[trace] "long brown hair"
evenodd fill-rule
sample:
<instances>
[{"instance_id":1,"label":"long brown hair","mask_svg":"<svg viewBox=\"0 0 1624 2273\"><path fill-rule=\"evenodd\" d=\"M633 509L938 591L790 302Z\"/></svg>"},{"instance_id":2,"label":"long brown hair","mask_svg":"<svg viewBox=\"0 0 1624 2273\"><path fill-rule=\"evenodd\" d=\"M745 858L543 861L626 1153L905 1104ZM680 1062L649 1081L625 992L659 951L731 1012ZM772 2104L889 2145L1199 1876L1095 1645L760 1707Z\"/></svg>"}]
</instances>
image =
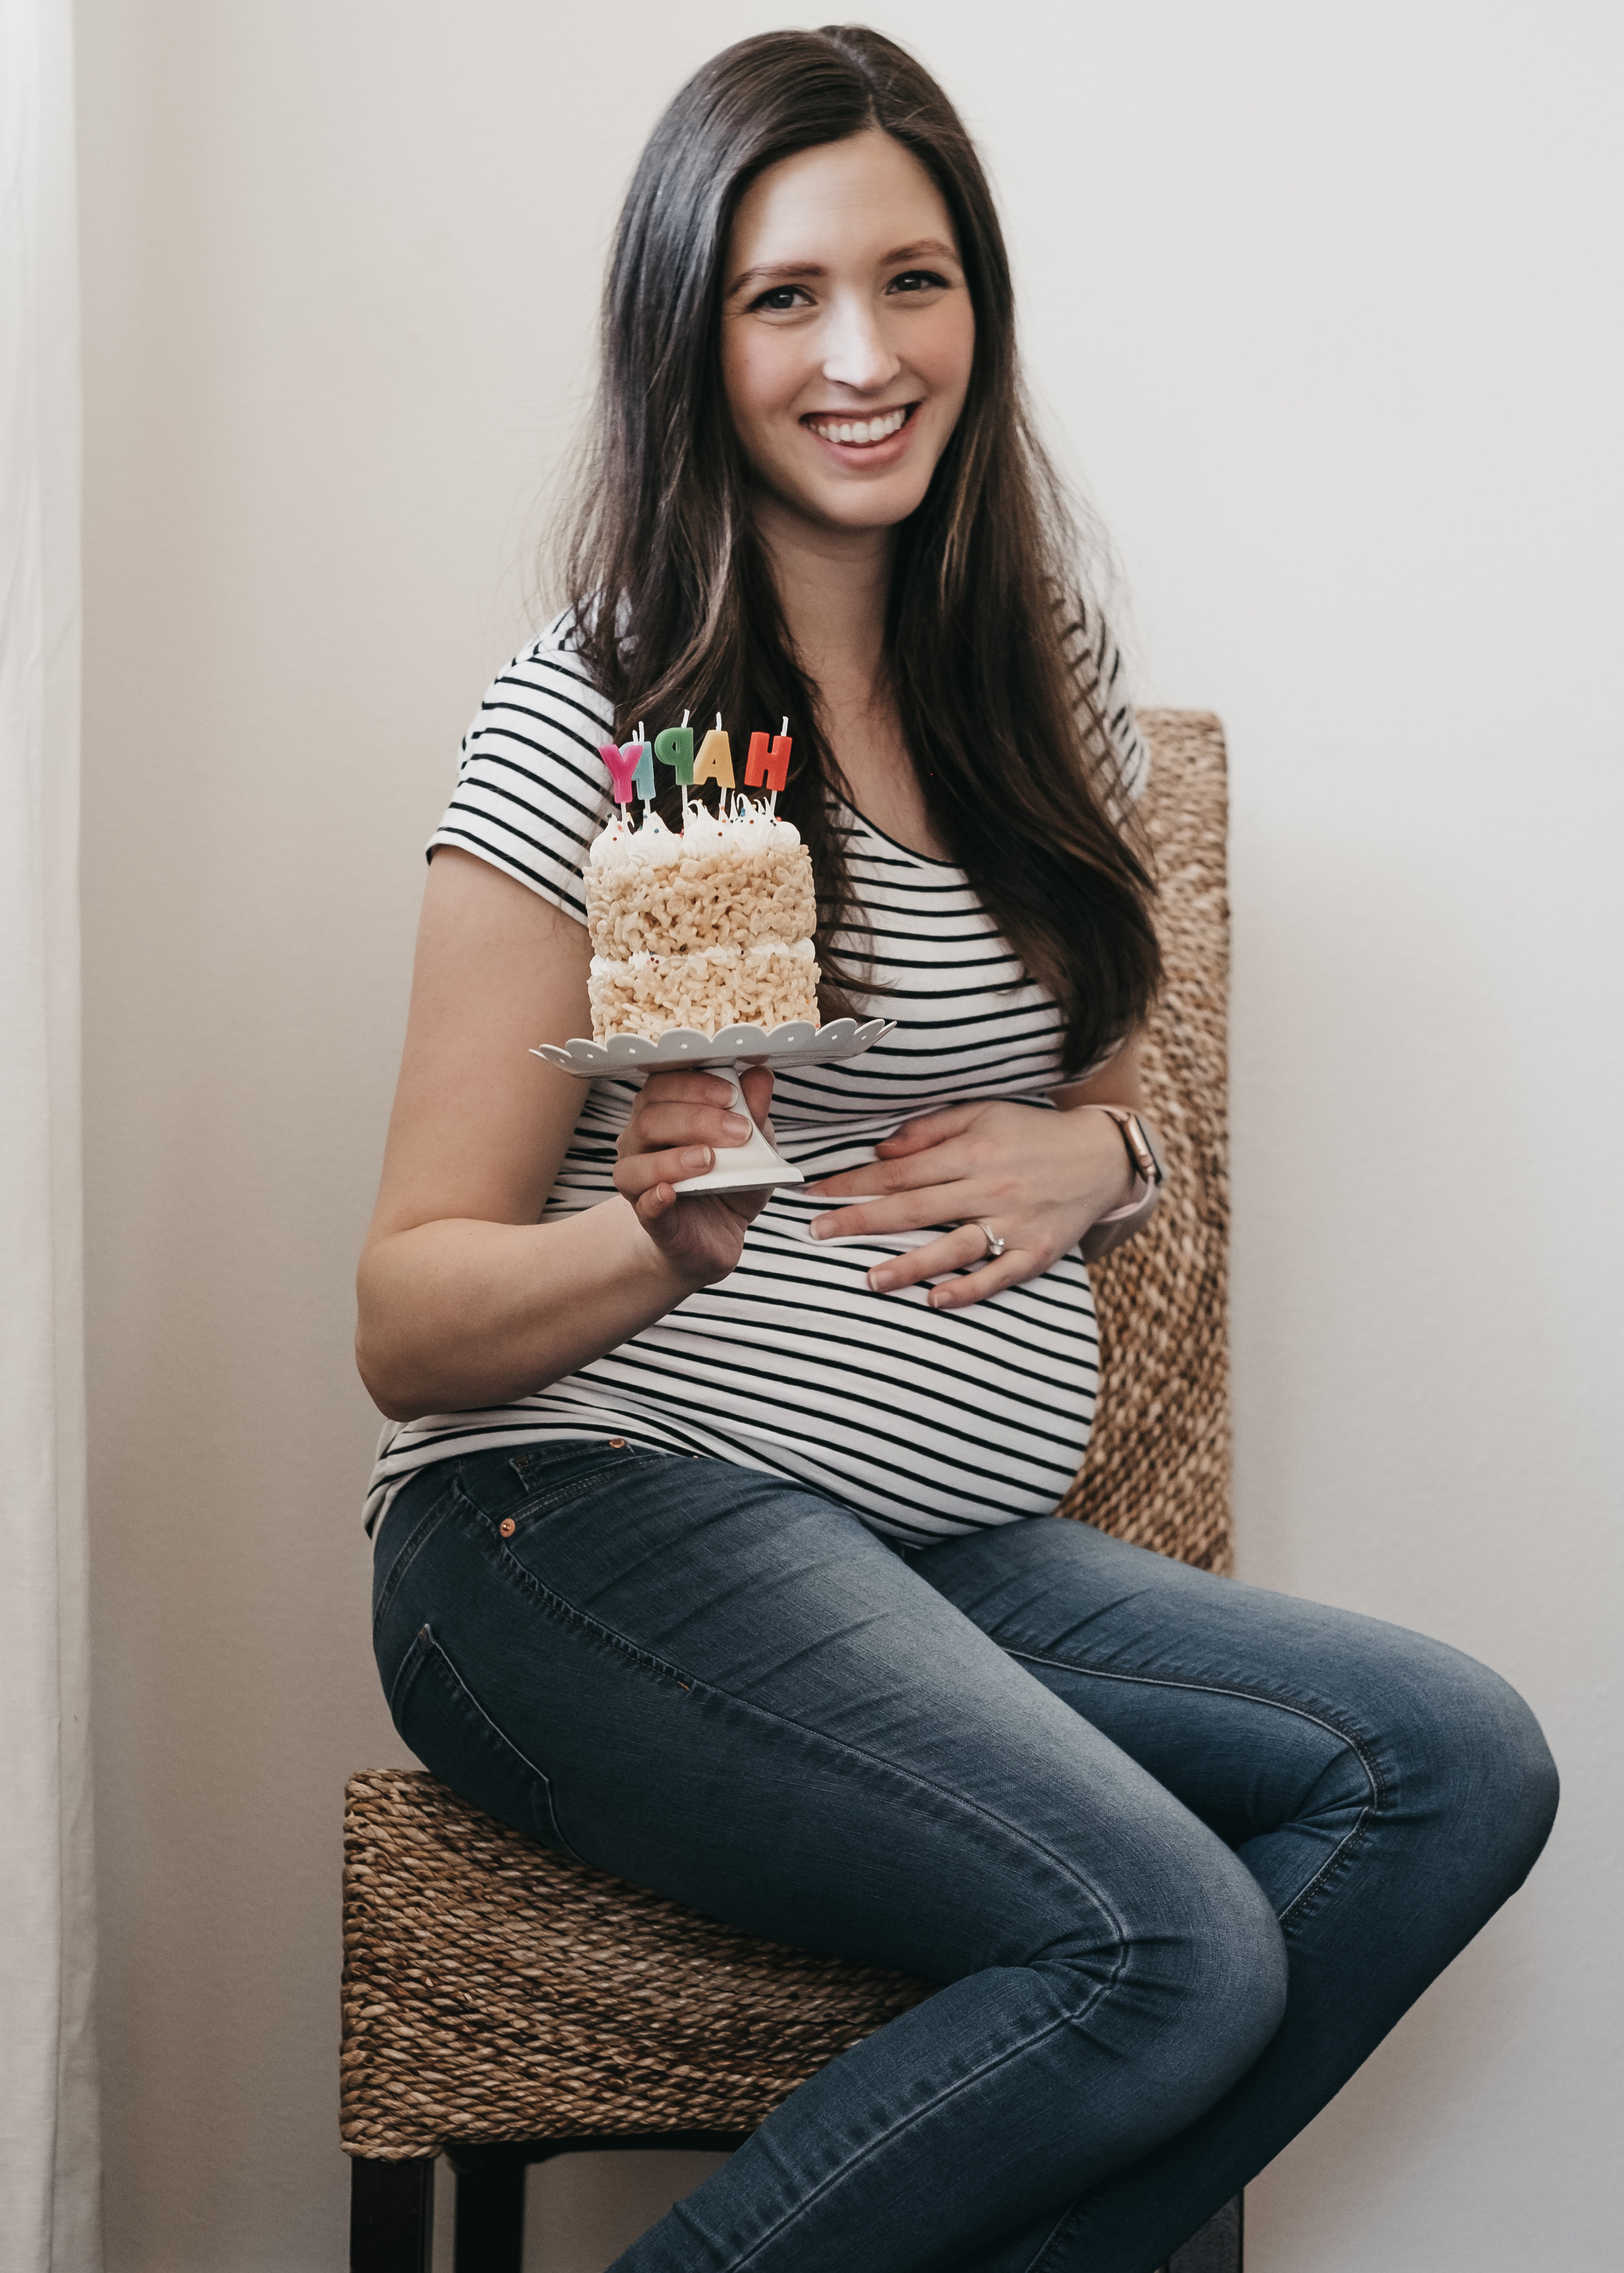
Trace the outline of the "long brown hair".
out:
<instances>
[{"instance_id":1,"label":"long brown hair","mask_svg":"<svg viewBox=\"0 0 1624 2273\"><path fill-rule=\"evenodd\" d=\"M1122 814L1097 688L1069 659L1066 634L1075 621L1076 536L1059 481L1031 427L1017 369L1009 263L987 182L964 126L941 89L905 50L866 27L834 26L742 40L707 62L677 94L644 149L620 216L606 284L595 441L565 559L584 649L626 735L641 717L654 731L691 709L702 725L715 710L744 732L790 717L795 756L779 806L807 842L818 883L826 1016L863 985L860 917L850 885L837 795L843 793L814 686L798 662L750 510L751 476L726 406L720 344L723 263L737 206L752 180L780 159L879 127L925 166L951 213L977 321L973 365L963 409L922 504L898 529L885 634L889 684L933 825L1030 978L1051 992L1065 1016L1066 1069L1084 1068L1146 1015L1161 978L1147 861Z\"/></svg>"}]
</instances>

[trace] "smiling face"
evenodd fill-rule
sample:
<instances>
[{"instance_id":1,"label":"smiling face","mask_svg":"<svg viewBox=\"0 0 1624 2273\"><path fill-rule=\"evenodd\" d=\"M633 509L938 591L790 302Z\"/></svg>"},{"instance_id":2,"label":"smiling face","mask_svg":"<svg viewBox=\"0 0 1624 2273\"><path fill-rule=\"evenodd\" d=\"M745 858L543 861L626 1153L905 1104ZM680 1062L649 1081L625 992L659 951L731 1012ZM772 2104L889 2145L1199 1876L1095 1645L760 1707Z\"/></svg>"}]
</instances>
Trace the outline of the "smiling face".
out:
<instances>
[{"instance_id":1,"label":"smiling face","mask_svg":"<svg viewBox=\"0 0 1624 2273\"><path fill-rule=\"evenodd\" d=\"M963 405L974 354L974 317L947 207L924 166L892 137L875 130L802 152L766 169L743 197L728 249L722 339L724 386L737 431L756 477L784 509L825 529L866 533L894 526L918 507Z\"/></svg>"}]
</instances>

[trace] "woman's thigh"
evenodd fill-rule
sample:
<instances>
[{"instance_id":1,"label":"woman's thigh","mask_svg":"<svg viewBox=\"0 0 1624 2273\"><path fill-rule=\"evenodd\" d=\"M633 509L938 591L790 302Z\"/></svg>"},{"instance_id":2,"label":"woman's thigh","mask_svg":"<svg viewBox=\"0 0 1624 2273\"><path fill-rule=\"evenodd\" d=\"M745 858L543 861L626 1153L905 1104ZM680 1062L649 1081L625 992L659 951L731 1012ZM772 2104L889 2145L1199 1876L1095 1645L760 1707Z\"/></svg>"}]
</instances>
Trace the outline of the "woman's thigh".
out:
<instances>
[{"instance_id":1,"label":"woman's thigh","mask_svg":"<svg viewBox=\"0 0 1624 2273\"><path fill-rule=\"evenodd\" d=\"M1418 1905L1478 1904L1486 1878L1503 1898L1539 1850L1554 1804L1555 1778L1538 1725L1519 1695L1490 1669L1450 1647L1381 1621L1217 1578L1062 1519L1023 1522L916 1552L915 1568L1004 1652L1129 1756L1239 1854L1289 1927L1306 1917L1374 1847L1402 1856L1410 1899Z\"/></svg>"},{"instance_id":2,"label":"woman's thigh","mask_svg":"<svg viewBox=\"0 0 1624 2273\"><path fill-rule=\"evenodd\" d=\"M1140 1763L852 1516L832 1502L748 1469L594 1443L476 1459L417 1482L391 1511L378 1556L378 1657L398 1727L421 1759L468 1797L586 1861L763 1934L947 1981L989 1966L1052 1958L1111 1976L1132 1950L1154 2000L1255 1932L1258 1892L1225 1844Z\"/></svg>"}]
</instances>

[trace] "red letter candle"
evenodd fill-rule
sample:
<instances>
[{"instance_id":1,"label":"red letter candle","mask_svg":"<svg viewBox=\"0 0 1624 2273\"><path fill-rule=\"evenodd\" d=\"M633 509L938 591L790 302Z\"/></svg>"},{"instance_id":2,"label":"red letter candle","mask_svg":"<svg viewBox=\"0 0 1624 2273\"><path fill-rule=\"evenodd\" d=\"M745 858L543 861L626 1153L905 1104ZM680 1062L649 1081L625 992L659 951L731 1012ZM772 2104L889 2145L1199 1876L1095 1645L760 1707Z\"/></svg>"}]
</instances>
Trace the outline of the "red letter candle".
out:
<instances>
[{"instance_id":1,"label":"red letter candle","mask_svg":"<svg viewBox=\"0 0 1624 2273\"><path fill-rule=\"evenodd\" d=\"M783 734L770 738L766 731L756 731L751 735L745 770L745 785L754 787L764 786L775 792L785 789L792 739Z\"/></svg>"}]
</instances>

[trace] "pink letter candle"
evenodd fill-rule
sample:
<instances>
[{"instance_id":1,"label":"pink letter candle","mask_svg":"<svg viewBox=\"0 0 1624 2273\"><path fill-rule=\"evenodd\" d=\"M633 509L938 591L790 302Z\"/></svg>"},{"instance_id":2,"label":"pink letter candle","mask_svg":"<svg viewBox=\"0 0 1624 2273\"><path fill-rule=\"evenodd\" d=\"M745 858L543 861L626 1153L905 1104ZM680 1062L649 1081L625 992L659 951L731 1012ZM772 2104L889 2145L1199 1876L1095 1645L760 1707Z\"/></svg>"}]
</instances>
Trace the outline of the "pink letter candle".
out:
<instances>
[{"instance_id":1,"label":"pink letter candle","mask_svg":"<svg viewBox=\"0 0 1624 2273\"><path fill-rule=\"evenodd\" d=\"M600 745L600 754L611 776L615 803L623 806L628 804L633 796L636 779L642 769L646 746L641 741L632 741L618 747L612 744Z\"/></svg>"}]
</instances>

